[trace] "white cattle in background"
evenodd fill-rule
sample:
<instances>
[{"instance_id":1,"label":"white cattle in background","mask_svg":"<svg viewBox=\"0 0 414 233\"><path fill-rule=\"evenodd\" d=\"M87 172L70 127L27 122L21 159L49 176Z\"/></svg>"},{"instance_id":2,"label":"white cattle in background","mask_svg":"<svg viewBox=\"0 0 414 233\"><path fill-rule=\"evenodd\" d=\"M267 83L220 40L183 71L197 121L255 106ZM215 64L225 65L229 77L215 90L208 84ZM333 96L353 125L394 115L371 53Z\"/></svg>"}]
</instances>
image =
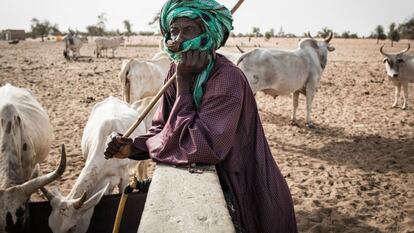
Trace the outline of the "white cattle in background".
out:
<instances>
[{"instance_id":1,"label":"white cattle in background","mask_svg":"<svg viewBox=\"0 0 414 233\"><path fill-rule=\"evenodd\" d=\"M258 48L244 54L237 60L236 64L245 74L254 93L258 91L262 91L275 97L279 95L288 95L293 92L293 103L292 124L296 124L296 112L298 104L299 93L305 94L307 109L306 122L308 127L313 127L311 119L311 112L312 102L318 88L321 75L327 64L328 51L331 52L336 49L329 43L332 38L332 32L328 37L321 41L318 41L312 38L305 38L299 42L299 47L295 50L286 50Z\"/></svg>"},{"instance_id":2,"label":"white cattle in background","mask_svg":"<svg viewBox=\"0 0 414 233\"><path fill-rule=\"evenodd\" d=\"M401 89L402 85L404 93L403 98L403 104L402 109L407 110L408 106L407 102L408 98L409 82L414 83L414 56L405 54L411 48L409 43L407 48L401 51L393 54L384 52L383 49L384 46L381 46L380 50L381 54L386 57L383 60L389 79L395 87L395 99L392 107L397 107Z\"/></svg>"},{"instance_id":3,"label":"white cattle in background","mask_svg":"<svg viewBox=\"0 0 414 233\"><path fill-rule=\"evenodd\" d=\"M49 200L52 207L52 212L49 218L49 225L54 233L82 233L87 232L94 209L104 194L109 194L116 186L121 193L128 184L129 178L128 170L129 159L116 159L106 160L104 156L104 150L107 143L108 136L113 132L117 132L124 133L129 128L138 117L138 113L126 103L114 97L109 97L94 106L84 130L81 144L83 156L86 160L85 166L82 170L72 189L69 194L65 197L47 190L43 188L42 191ZM145 133L145 129L142 124L134 132L131 137L137 136Z\"/></svg>"},{"instance_id":4,"label":"white cattle in background","mask_svg":"<svg viewBox=\"0 0 414 233\"><path fill-rule=\"evenodd\" d=\"M119 77L123 91L123 97L126 102L131 103L145 97L150 96L154 96L160 90L163 85L165 79L169 70L171 63L170 58L163 53L159 53L158 55L159 59L143 60L132 59L123 61Z\"/></svg>"},{"instance_id":5,"label":"white cattle in background","mask_svg":"<svg viewBox=\"0 0 414 233\"><path fill-rule=\"evenodd\" d=\"M80 37L78 37L78 35L70 33L63 38L64 44L65 42L65 49L63 53L65 58L69 60L70 59L77 60L80 56L80 50L83 44L83 43Z\"/></svg>"},{"instance_id":6,"label":"white cattle in background","mask_svg":"<svg viewBox=\"0 0 414 233\"><path fill-rule=\"evenodd\" d=\"M141 161L137 161L136 168L137 176L138 180L143 180L148 178L148 170L149 160L143 160ZM131 106L134 109L139 113L142 113L144 110L150 103L154 96L149 96L134 102ZM155 113L159 105L159 100L149 112L141 124L143 124L147 133L150 128L151 128L152 124L152 120Z\"/></svg>"},{"instance_id":7,"label":"white cattle in background","mask_svg":"<svg viewBox=\"0 0 414 233\"><path fill-rule=\"evenodd\" d=\"M59 177L64 171L66 163L64 148L62 148L61 162L57 170L48 174L36 178L39 168L39 163L43 161L47 157L53 137L53 131L47 114L35 97L29 90L7 84L0 88L0 180L0 232L21 232L30 213L26 206L31 194L41 187L51 182Z\"/></svg>"},{"instance_id":8,"label":"white cattle in background","mask_svg":"<svg viewBox=\"0 0 414 233\"><path fill-rule=\"evenodd\" d=\"M115 57L115 52L123 41L124 41L124 38L123 37L119 37L109 38L100 37L95 39L96 48L95 52L97 57L101 57L103 56L102 54L103 50L107 51L107 49L111 49L112 51L112 57Z\"/></svg>"}]
</instances>

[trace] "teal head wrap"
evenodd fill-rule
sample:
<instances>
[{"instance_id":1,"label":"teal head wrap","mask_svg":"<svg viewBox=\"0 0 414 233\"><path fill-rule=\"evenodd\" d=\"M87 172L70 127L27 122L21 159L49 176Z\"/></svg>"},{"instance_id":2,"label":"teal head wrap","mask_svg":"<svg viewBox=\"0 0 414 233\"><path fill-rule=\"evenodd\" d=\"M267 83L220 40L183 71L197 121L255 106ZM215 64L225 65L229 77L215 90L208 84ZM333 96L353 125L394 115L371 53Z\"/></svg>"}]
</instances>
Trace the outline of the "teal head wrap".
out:
<instances>
[{"instance_id":1,"label":"teal head wrap","mask_svg":"<svg viewBox=\"0 0 414 233\"><path fill-rule=\"evenodd\" d=\"M230 11L224 6L213 0L168 0L165 4L161 11L160 18L160 28L164 38L164 50L170 55L173 60L178 61L181 59L181 53L191 50L209 51L209 62L207 66L196 78L193 94L193 98L197 108L200 106L203 95L203 87L207 81L210 73L214 65L214 59L211 51L216 50L225 44L230 32L233 28L232 23L233 19ZM167 41L171 40L170 29L170 25L177 17L186 17L192 19L200 19L204 26L204 33L190 40L182 42L178 52L171 51L167 45Z\"/></svg>"}]
</instances>

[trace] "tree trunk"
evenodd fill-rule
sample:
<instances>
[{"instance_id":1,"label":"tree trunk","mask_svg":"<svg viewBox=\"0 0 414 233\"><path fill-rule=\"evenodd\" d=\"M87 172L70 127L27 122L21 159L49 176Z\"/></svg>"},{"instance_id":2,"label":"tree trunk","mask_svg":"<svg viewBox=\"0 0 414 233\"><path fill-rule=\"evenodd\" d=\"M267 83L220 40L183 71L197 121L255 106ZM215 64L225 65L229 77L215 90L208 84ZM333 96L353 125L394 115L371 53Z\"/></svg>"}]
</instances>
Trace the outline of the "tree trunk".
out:
<instances>
[{"instance_id":1,"label":"tree trunk","mask_svg":"<svg viewBox=\"0 0 414 233\"><path fill-rule=\"evenodd\" d=\"M41 35L41 42L44 42L44 37L45 36Z\"/></svg>"},{"instance_id":2,"label":"tree trunk","mask_svg":"<svg viewBox=\"0 0 414 233\"><path fill-rule=\"evenodd\" d=\"M391 40L391 47L393 47L393 40Z\"/></svg>"},{"instance_id":3,"label":"tree trunk","mask_svg":"<svg viewBox=\"0 0 414 233\"><path fill-rule=\"evenodd\" d=\"M377 37L377 43L376 44L380 43L379 42L379 37Z\"/></svg>"}]
</instances>

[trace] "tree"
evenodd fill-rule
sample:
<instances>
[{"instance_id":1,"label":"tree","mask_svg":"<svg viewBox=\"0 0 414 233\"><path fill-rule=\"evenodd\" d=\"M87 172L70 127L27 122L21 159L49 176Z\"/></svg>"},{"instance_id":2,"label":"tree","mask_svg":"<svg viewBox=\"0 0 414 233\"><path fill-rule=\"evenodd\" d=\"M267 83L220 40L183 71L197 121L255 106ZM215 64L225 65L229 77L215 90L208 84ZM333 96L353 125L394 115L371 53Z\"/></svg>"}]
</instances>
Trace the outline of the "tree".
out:
<instances>
[{"instance_id":1,"label":"tree","mask_svg":"<svg viewBox=\"0 0 414 233\"><path fill-rule=\"evenodd\" d=\"M106 13L100 13L102 14L98 15L98 20L96 26L101 30L99 31L103 32L101 36L105 33L107 19L106 17Z\"/></svg>"},{"instance_id":2,"label":"tree","mask_svg":"<svg viewBox=\"0 0 414 233\"><path fill-rule=\"evenodd\" d=\"M380 25L378 25L375 29L374 35L377 39L377 45L379 42L379 40L385 40L386 38L386 36L384 32L384 28Z\"/></svg>"},{"instance_id":3,"label":"tree","mask_svg":"<svg viewBox=\"0 0 414 233\"><path fill-rule=\"evenodd\" d=\"M59 29L57 24L54 24L54 25L50 27L50 33L54 36L60 35L62 34L60 30Z\"/></svg>"},{"instance_id":4,"label":"tree","mask_svg":"<svg viewBox=\"0 0 414 233\"><path fill-rule=\"evenodd\" d=\"M265 32L265 36L266 40L268 40L273 37L274 37L274 29L271 29L267 32Z\"/></svg>"},{"instance_id":5,"label":"tree","mask_svg":"<svg viewBox=\"0 0 414 233\"><path fill-rule=\"evenodd\" d=\"M128 37L132 34L132 24L128 21L130 20L125 20L123 21L124 27L126 31L125 35Z\"/></svg>"},{"instance_id":6,"label":"tree","mask_svg":"<svg viewBox=\"0 0 414 233\"><path fill-rule=\"evenodd\" d=\"M403 38L410 39L414 39L414 15L409 19L404 22L405 23L400 24L398 29L401 33L401 37Z\"/></svg>"},{"instance_id":7,"label":"tree","mask_svg":"<svg viewBox=\"0 0 414 233\"><path fill-rule=\"evenodd\" d=\"M285 33L282 26L281 26L278 33L277 34L278 37L284 37L285 35Z\"/></svg>"},{"instance_id":8,"label":"tree","mask_svg":"<svg viewBox=\"0 0 414 233\"><path fill-rule=\"evenodd\" d=\"M323 27L325 28L322 28L322 30L318 32L318 36L322 38L326 38L330 33L333 33L333 31L327 27Z\"/></svg>"},{"instance_id":9,"label":"tree","mask_svg":"<svg viewBox=\"0 0 414 233\"><path fill-rule=\"evenodd\" d=\"M39 36L41 37L41 41L44 42L44 37L48 35L52 31L52 27L53 27L48 20L45 20L42 22L36 18L33 18L31 21L32 25L31 26L32 36L37 37L35 36ZM53 25L56 26L57 28L57 25ZM56 29L55 27L54 29Z\"/></svg>"},{"instance_id":10,"label":"tree","mask_svg":"<svg viewBox=\"0 0 414 233\"><path fill-rule=\"evenodd\" d=\"M258 27L253 27L252 32L255 37L258 37L260 33L260 28Z\"/></svg>"},{"instance_id":11,"label":"tree","mask_svg":"<svg viewBox=\"0 0 414 233\"><path fill-rule=\"evenodd\" d=\"M393 47L393 45L394 41L398 42L400 39L400 35L396 27L396 25L393 21L393 23L391 23L389 28L388 37L391 41L391 47Z\"/></svg>"},{"instance_id":12,"label":"tree","mask_svg":"<svg viewBox=\"0 0 414 233\"><path fill-rule=\"evenodd\" d=\"M105 33L104 32L102 29L95 25L90 25L86 27L87 33L91 36L101 36Z\"/></svg>"}]
</instances>

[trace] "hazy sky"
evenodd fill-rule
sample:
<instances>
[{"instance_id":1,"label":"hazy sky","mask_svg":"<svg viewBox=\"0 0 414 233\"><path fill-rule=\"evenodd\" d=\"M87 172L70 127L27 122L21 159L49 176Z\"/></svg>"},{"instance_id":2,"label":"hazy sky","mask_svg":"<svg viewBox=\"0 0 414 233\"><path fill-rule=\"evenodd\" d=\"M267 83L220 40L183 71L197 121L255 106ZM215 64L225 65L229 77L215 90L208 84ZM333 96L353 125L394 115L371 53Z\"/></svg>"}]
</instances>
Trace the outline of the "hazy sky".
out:
<instances>
[{"instance_id":1,"label":"hazy sky","mask_svg":"<svg viewBox=\"0 0 414 233\"><path fill-rule=\"evenodd\" d=\"M329 0L246 0L234 16L234 33L240 33L251 32L253 26L260 27L262 33L272 28L278 32L281 26L286 33L290 32L299 35L309 30L314 34L322 28L326 26L340 33L347 30L357 33L361 36L370 34L378 24L383 25L387 32L390 22L402 23L408 18L414 15L414 0ZM97 15L105 12L108 20L107 29L119 29L124 32L123 20L128 19L133 25L133 31L157 31L156 27L152 27L147 24L161 7L166 0L119 0L113 1L103 0L0 0L0 29L21 29L30 30L30 19L35 17L41 20L47 19L54 24L58 24L60 30L66 31L70 28L85 31L86 26L97 23ZM221 0L220 2L230 8L235 4L237 0Z\"/></svg>"}]
</instances>

